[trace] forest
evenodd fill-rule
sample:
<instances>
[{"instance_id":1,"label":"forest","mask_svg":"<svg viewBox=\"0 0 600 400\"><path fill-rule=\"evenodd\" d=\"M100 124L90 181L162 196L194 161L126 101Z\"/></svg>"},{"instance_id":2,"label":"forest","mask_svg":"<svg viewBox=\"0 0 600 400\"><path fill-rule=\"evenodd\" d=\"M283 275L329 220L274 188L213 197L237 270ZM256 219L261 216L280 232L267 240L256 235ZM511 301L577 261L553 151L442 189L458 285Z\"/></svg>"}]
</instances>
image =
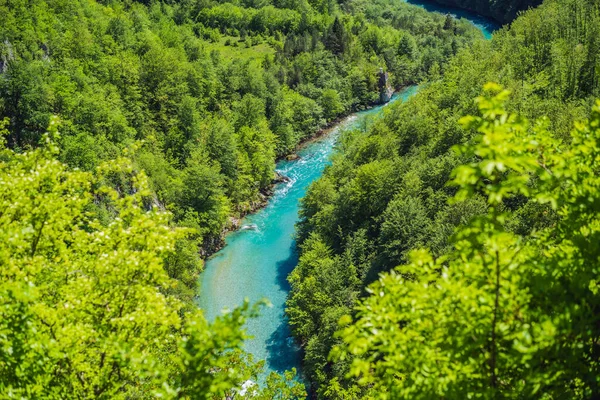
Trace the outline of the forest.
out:
<instances>
[{"instance_id":1,"label":"forest","mask_svg":"<svg viewBox=\"0 0 600 400\"><path fill-rule=\"evenodd\" d=\"M597 232L592 226L598 222L597 182L598 116L594 100L600 97L600 12L596 2L548 0L539 8L526 12L487 42L479 41L450 60L441 78L424 86L414 98L392 110L365 132L349 132L341 141L332 165L304 198L298 232L302 251L299 265L289 277L292 287L287 309L293 330L305 349L304 366L314 390L326 398L349 398L380 395L385 385L388 398L468 398L480 394L487 398L539 398L591 398L598 394L598 293L595 288L598 264ZM496 82L510 93L494 89L480 98L485 82ZM353 315L355 324L339 333L338 320ZM330 349L339 346L340 356L330 355ZM429 283L434 287L424 292L421 285ZM465 122L464 115L481 116Z\"/></svg>"},{"instance_id":2,"label":"forest","mask_svg":"<svg viewBox=\"0 0 600 400\"><path fill-rule=\"evenodd\" d=\"M3 0L0 9L0 397L27 399L101 398L272 399L466 399L592 399L600 397L600 298L598 282L600 255L600 23L600 5L594 0L545 0L542 4L504 0L451 3L507 22L488 42L470 22L395 0L365 0ZM292 333L302 352L301 371L272 372L245 350L246 322L260 314L269 302L247 303L210 322L197 305L198 281L206 259L224 245L225 233L238 229L239 219L265 205L279 179L274 166L351 113L380 104L380 69L387 73L393 90L419 84L416 96L386 107L382 118L341 134L330 165L302 199L296 234L300 258L288 279L290 288L286 309Z\"/></svg>"},{"instance_id":3,"label":"forest","mask_svg":"<svg viewBox=\"0 0 600 400\"><path fill-rule=\"evenodd\" d=\"M222 246L222 234L233 225L230 217L239 217L263 204L273 180L275 159L293 152L298 144L347 112L369 106L379 98L377 72L381 67L391 72L396 88L420 80L431 70L439 70L453 54L480 35L470 24L427 13L418 7L394 6L387 0L374 3L361 0L347 4L348 12L331 14L329 8L339 9L335 3L260 5L196 1L139 3L130 1L19 1L6 2L0 8L2 16L0 52L0 118L8 118L7 145L18 152L38 145L53 115L60 116L59 160L71 167L91 172L102 163L121 156L125 149L137 148L131 157L135 168L146 172L156 205L173 213L173 224L193 229L195 233L177 242L177 253L166 261L169 275L180 282L181 296L192 296L202 257ZM100 201L96 203L98 217L107 224L113 216ZM127 183L115 173L115 184L127 191Z\"/></svg>"}]
</instances>

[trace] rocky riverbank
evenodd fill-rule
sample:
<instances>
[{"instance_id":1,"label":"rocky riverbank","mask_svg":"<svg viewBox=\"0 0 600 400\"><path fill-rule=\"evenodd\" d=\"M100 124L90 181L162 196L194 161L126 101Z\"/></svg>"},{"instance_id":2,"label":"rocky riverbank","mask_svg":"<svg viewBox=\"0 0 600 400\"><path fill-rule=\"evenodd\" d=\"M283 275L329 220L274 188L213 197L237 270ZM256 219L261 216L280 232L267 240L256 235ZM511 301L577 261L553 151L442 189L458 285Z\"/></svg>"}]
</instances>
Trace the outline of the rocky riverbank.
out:
<instances>
[{"instance_id":1,"label":"rocky riverbank","mask_svg":"<svg viewBox=\"0 0 600 400\"><path fill-rule=\"evenodd\" d=\"M227 224L218 237L206 238L200 251L201 256L205 259L208 258L220 250L225 246L225 238L228 233L236 231L242 227L242 221L245 216L254 213L263 208L267 205L270 198L274 193L275 186L279 184L288 182L289 178L275 171L274 177L271 183L268 187L261 190L258 194L258 198L250 203L248 208L237 212L237 214L230 216ZM287 157L295 156L294 160L300 157L293 153Z\"/></svg>"}]
</instances>

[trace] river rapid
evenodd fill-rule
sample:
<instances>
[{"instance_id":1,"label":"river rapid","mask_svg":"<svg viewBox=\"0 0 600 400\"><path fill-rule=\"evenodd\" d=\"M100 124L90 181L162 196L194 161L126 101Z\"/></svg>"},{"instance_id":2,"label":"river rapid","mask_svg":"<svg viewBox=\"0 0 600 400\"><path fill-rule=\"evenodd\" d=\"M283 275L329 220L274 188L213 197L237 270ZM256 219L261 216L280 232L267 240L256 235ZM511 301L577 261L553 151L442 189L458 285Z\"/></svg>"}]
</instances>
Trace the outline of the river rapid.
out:
<instances>
[{"instance_id":1,"label":"river rapid","mask_svg":"<svg viewBox=\"0 0 600 400\"><path fill-rule=\"evenodd\" d=\"M278 185L266 207L244 219L240 230L226 236L226 246L207 261L200 280L199 306L203 309L208 320L212 321L225 310L240 306L246 299L253 303L267 298L273 306L262 309L260 317L251 320L246 324L247 333L254 337L246 342L245 349L258 360L266 360L265 374L272 371L281 372L300 366L300 350L293 340L285 313L285 302L290 288L286 278L298 263L298 257L294 234L301 199L311 183L320 177L328 164L337 139L342 131L362 126L370 119L378 118L387 104L351 115L332 128L327 134L304 145L298 152L299 159L292 161L280 161L276 167L277 171L291 180ZM488 39L498 25L488 19L466 11L415 0L407 2L423 7L429 11L452 15L458 18L468 18ZM395 94L389 104L407 99L416 93L417 88L413 86Z\"/></svg>"}]
</instances>

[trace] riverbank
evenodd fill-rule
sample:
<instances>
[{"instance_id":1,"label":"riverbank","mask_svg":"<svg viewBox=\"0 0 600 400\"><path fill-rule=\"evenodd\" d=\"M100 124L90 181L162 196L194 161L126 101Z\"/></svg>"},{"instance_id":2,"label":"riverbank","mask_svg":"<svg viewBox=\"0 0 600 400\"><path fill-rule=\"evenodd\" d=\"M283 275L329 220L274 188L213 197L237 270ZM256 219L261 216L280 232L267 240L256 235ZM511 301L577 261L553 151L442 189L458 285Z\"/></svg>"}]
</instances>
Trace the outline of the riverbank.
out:
<instances>
[{"instance_id":1,"label":"riverbank","mask_svg":"<svg viewBox=\"0 0 600 400\"><path fill-rule=\"evenodd\" d=\"M491 39L493 32L501 28L502 24L491 17L473 12L467 8L455 7L445 4L443 0L438 1L432 0L404 0L408 3L425 9L430 12L449 15L457 19L463 18L468 20L477 28L481 31L485 39Z\"/></svg>"}]
</instances>

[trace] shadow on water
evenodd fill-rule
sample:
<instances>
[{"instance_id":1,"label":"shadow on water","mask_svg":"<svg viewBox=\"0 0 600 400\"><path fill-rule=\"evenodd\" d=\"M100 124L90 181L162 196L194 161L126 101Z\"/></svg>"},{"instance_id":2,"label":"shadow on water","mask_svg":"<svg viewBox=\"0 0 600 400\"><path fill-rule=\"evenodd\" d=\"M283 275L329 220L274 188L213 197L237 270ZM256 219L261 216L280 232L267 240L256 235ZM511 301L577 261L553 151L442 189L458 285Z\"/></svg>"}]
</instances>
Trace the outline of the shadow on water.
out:
<instances>
[{"instance_id":1,"label":"shadow on water","mask_svg":"<svg viewBox=\"0 0 600 400\"><path fill-rule=\"evenodd\" d=\"M298 365L300 348L296 343L291 333L287 317L281 319L281 321L274 332L270 335L266 348L267 346L268 355L266 361L268 368L274 371L281 373L294 367L298 370L300 365ZM285 306L281 306L284 312Z\"/></svg>"},{"instance_id":2,"label":"shadow on water","mask_svg":"<svg viewBox=\"0 0 600 400\"><path fill-rule=\"evenodd\" d=\"M289 256L287 259L276 262L276 274L275 278L276 282L282 290L289 292L291 288L289 283L287 279L288 276L298 264L299 256L296 242L297 241L293 240L290 246L289 252Z\"/></svg>"},{"instance_id":3,"label":"shadow on water","mask_svg":"<svg viewBox=\"0 0 600 400\"><path fill-rule=\"evenodd\" d=\"M267 364L270 369L281 373L294 367L299 368L298 362L299 357L290 356L290 354L298 354L300 348L296 343L292 335L289 325L287 314L281 321L274 332L270 336L267 343L267 348L268 356L266 360ZM291 288L287 278L288 276L297 265L298 261L298 250L294 239L290 246L288 258L277 262L276 267L277 272L275 277L277 285L283 290L289 292ZM286 305L285 302L281 306L280 310L285 316L285 309Z\"/></svg>"}]
</instances>

